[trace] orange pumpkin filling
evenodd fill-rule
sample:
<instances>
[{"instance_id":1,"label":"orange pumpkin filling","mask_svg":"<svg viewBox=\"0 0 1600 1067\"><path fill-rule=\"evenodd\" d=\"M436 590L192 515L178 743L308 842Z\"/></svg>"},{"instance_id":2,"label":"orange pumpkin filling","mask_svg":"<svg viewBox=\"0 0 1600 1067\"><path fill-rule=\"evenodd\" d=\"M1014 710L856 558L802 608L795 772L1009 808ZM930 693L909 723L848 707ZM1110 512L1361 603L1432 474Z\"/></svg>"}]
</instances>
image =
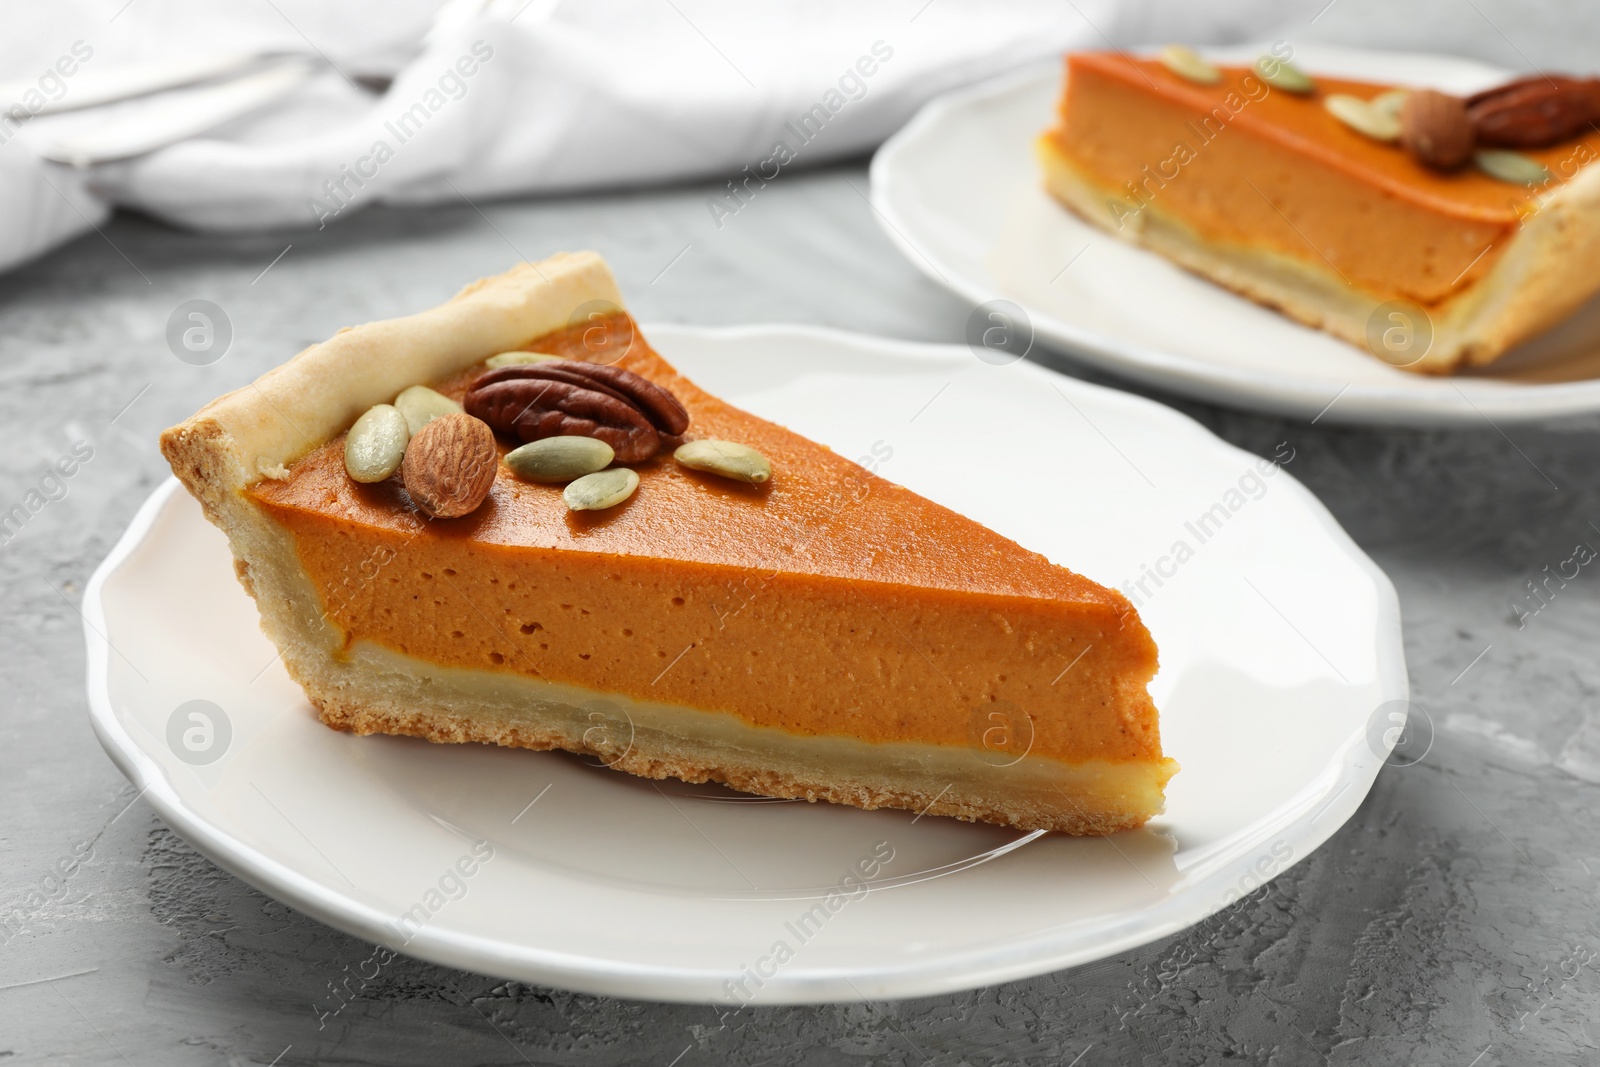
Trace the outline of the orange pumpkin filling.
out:
<instances>
[{"instance_id":1,"label":"orange pumpkin filling","mask_svg":"<svg viewBox=\"0 0 1600 1067\"><path fill-rule=\"evenodd\" d=\"M1202 86L1179 77L1157 61L1104 53L1080 53L1067 57L1067 84L1057 127L1045 136L1049 145L1098 187L1119 219L1150 209L1181 221L1207 241L1272 251L1335 271L1345 282L1382 300L1401 299L1427 307L1444 303L1486 275L1524 219L1548 190L1506 184L1469 167L1448 174L1424 168L1398 147L1372 140L1341 123L1322 104L1328 94L1345 93L1369 100L1391 87L1319 76L1311 97L1274 89L1249 68L1221 68L1220 83ZM1525 153L1547 166L1558 184L1600 155L1600 130L1568 143Z\"/></svg>"},{"instance_id":2,"label":"orange pumpkin filling","mask_svg":"<svg viewBox=\"0 0 1600 1067\"><path fill-rule=\"evenodd\" d=\"M764 487L742 485L685 469L665 454L637 466L641 486L625 504L602 512L568 512L559 487L521 482L502 466L485 504L464 519L426 523L414 512L397 480L368 486L352 482L342 465L342 436L296 462L285 480L261 480L246 492L294 537L299 558L348 647L361 640L438 665L515 674L648 701L730 713L747 723L796 733L968 747L975 715L994 705L1025 709L1034 731L1031 753L1064 761L1161 761L1156 712L1144 689L1156 667L1155 646L1126 599L783 428L744 413L691 384L651 350L623 315L603 327L630 349L618 364L672 390L691 413L691 436L738 440L764 453L778 473ZM594 326L533 339L528 348L581 359ZM436 385L459 399L474 371Z\"/></svg>"}]
</instances>

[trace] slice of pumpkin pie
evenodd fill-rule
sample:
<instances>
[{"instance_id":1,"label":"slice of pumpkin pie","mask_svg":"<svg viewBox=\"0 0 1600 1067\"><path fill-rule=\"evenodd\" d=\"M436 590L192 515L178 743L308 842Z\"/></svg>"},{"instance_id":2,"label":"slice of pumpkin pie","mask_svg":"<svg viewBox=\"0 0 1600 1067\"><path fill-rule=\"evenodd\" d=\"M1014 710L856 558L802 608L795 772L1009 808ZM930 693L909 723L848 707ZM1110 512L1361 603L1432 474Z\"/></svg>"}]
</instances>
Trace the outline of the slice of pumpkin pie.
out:
<instances>
[{"instance_id":1,"label":"slice of pumpkin pie","mask_svg":"<svg viewBox=\"0 0 1600 1067\"><path fill-rule=\"evenodd\" d=\"M476 283L442 306L415 316L346 329L165 432L161 445L175 472L229 538L238 571L288 669L329 726L343 730L594 754L614 769L653 778L714 781L752 792L1096 835L1137 826L1159 811L1174 762L1163 757L1148 684L1156 668L1156 646L1126 599L779 426L732 407L677 373L639 334L602 259L564 254Z\"/></svg>"},{"instance_id":2,"label":"slice of pumpkin pie","mask_svg":"<svg viewBox=\"0 0 1600 1067\"><path fill-rule=\"evenodd\" d=\"M1170 48L1154 58L1090 52L1069 55L1057 122L1036 141L1047 192L1086 220L1234 291L1362 347L1394 366L1420 373L1447 373L1490 362L1565 318L1600 288L1600 166L1600 81L1538 75L1468 97L1306 74L1270 54L1253 66L1214 66L1184 48Z\"/></svg>"}]
</instances>

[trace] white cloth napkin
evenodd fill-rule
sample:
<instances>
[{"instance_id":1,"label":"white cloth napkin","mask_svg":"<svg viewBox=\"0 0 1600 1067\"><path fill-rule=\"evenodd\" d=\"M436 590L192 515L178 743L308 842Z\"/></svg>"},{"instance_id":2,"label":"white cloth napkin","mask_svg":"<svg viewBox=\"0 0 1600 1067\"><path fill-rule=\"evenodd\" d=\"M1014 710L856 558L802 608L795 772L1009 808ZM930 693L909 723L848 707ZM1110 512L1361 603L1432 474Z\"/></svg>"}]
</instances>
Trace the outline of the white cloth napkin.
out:
<instances>
[{"instance_id":1,"label":"white cloth napkin","mask_svg":"<svg viewBox=\"0 0 1600 1067\"><path fill-rule=\"evenodd\" d=\"M729 212L785 171L868 150L891 133L932 96L1074 48L1101 48L1154 38L1195 42L1266 38L1292 15L1270 0L1238 0L1216 7L1165 0L917 0L892 3L827 0L741 4L672 0L455 0L440 9L430 31L409 49L391 37L375 48L388 6L334 5L346 18L306 28L310 15L281 0L282 26L245 35L252 47L291 48L332 60L330 68L266 112L141 158L80 171L39 160L36 149L71 123L115 121L153 103L31 121L0 147L0 267L11 266L103 221L111 206L133 207L181 226L219 230L336 225L367 204L447 202L713 176L725 178ZM164 32L159 0L137 0L119 19L144 20L134 43L111 36L80 68L170 56L182 37ZM396 76L381 97L356 85L355 71L387 65ZM66 55L70 27L53 35ZM185 19L228 17L202 8ZM183 24L169 9L165 25Z\"/></svg>"}]
</instances>

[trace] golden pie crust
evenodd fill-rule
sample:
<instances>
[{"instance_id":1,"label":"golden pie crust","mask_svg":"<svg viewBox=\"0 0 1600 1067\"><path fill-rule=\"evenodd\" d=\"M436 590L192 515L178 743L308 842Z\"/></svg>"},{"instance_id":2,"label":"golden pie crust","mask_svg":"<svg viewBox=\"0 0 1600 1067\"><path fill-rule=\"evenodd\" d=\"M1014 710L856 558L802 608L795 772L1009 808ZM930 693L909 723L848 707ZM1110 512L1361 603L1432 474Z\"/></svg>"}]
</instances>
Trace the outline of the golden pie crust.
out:
<instances>
[{"instance_id":1,"label":"golden pie crust","mask_svg":"<svg viewBox=\"0 0 1600 1067\"><path fill-rule=\"evenodd\" d=\"M1546 165L1556 179L1549 188L1531 189L1496 181L1470 167L1446 174L1423 167L1397 146L1371 141L1335 120L1322 103L1330 92L1371 98L1391 87L1319 77L1313 97L1272 90L1251 69L1223 67L1218 85L1195 85L1153 61L1106 53L1070 54L1057 124L1036 141L1046 189L1061 203L1106 232L1148 248L1205 278L1417 373L1444 374L1486 364L1558 323L1600 289L1600 166L1600 130L1561 146L1526 153ZM1384 329L1393 321L1381 308L1396 304L1424 312L1433 336L1424 353L1407 346L1391 355L1372 348L1374 313Z\"/></svg>"},{"instance_id":2,"label":"golden pie crust","mask_svg":"<svg viewBox=\"0 0 1600 1067\"><path fill-rule=\"evenodd\" d=\"M719 782L753 792L1095 835L1140 825L1159 810L1175 764L1161 753L1156 709L1145 690L1156 669L1156 648L1127 600L787 430L730 406L680 375L637 334L604 261L586 252L519 266L419 315L347 329L164 433L161 446L175 473L229 538L240 580L256 600L265 630L326 724L344 730L594 754L611 767L647 777ZM342 434L365 409L421 382L458 395L487 356L526 347L584 359L590 319L571 326L575 309L611 305L603 327L633 340L618 364L672 390L691 412L690 435L743 440L772 459L777 473L767 487L734 486L659 458L636 465L642 483L628 503L604 513L567 514L556 487L521 482L501 468L485 505L468 518L428 522L413 510L398 479L370 487L351 482L341 468Z\"/></svg>"}]
</instances>

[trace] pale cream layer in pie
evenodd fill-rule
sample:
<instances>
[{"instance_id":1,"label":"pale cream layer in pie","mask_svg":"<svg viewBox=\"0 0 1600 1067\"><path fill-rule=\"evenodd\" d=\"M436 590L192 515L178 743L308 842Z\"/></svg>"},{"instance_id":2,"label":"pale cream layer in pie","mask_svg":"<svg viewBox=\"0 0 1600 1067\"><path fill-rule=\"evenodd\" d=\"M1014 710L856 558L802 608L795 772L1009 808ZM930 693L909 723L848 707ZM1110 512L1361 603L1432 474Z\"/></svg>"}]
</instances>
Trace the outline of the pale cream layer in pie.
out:
<instances>
[{"instance_id":1,"label":"pale cream layer in pie","mask_svg":"<svg viewBox=\"0 0 1600 1067\"><path fill-rule=\"evenodd\" d=\"M577 307L621 299L603 261L575 254L519 267L419 316L347 330L164 434L162 446L175 471L229 536L239 572L287 666L331 727L594 754L621 772L722 783L754 792L1082 833L1105 833L1139 825L1161 809L1163 786L1177 766L1163 755L1149 685L1157 650L1128 600L789 431L739 410L698 388L654 353L623 312L568 326ZM362 486L343 472L343 434L360 413L418 382L459 398L493 353L526 348L577 359L624 348L617 364L671 391L692 416L687 436L741 441L768 456L776 473L764 486L743 485L681 467L667 454L634 465L641 483L627 503L601 512L568 512L558 486L523 482L501 466L484 504L465 518L431 521L418 514L399 479Z\"/></svg>"}]
</instances>

